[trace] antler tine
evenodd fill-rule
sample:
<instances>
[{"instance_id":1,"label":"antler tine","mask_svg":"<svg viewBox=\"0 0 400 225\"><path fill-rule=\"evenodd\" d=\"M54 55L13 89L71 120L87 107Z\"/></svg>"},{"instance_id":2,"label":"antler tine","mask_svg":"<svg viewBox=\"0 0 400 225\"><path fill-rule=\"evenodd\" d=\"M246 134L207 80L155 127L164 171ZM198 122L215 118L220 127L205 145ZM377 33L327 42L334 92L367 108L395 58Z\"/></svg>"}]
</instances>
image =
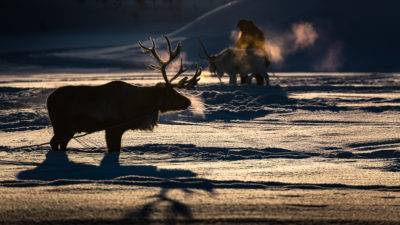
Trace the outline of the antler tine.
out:
<instances>
[{"instance_id":1,"label":"antler tine","mask_svg":"<svg viewBox=\"0 0 400 225\"><path fill-rule=\"evenodd\" d=\"M209 60L211 58L208 52L207 51L205 46L201 40L199 36L198 39L198 40L202 48L204 53L205 53L206 59Z\"/></svg>"},{"instance_id":2,"label":"antler tine","mask_svg":"<svg viewBox=\"0 0 400 225\"><path fill-rule=\"evenodd\" d=\"M181 44L179 41L178 43L175 49L176 50L172 50L172 48L169 38L165 35L162 36L166 39L166 40L168 48L169 56L169 60L167 61L172 61L174 59L180 54L181 48Z\"/></svg>"},{"instance_id":3,"label":"antler tine","mask_svg":"<svg viewBox=\"0 0 400 225\"><path fill-rule=\"evenodd\" d=\"M143 50L151 52L152 54L156 59L156 60L162 64L164 64L163 60L161 59L156 50L156 46L155 42L153 38L150 38L150 39L152 43L152 47L150 48L143 46L143 45L140 41L139 44L140 46ZM151 66L151 67L155 68L152 66Z\"/></svg>"},{"instance_id":4,"label":"antler tine","mask_svg":"<svg viewBox=\"0 0 400 225\"><path fill-rule=\"evenodd\" d=\"M196 70L194 75L189 81L193 87L195 86L200 79L200 76L202 72L202 69L197 65L199 64L195 64Z\"/></svg>"},{"instance_id":5,"label":"antler tine","mask_svg":"<svg viewBox=\"0 0 400 225\"><path fill-rule=\"evenodd\" d=\"M201 75L202 71L201 67L200 69L197 63L195 64L196 70L194 77L197 77Z\"/></svg>"},{"instance_id":6,"label":"antler tine","mask_svg":"<svg viewBox=\"0 0 400 225\"><path fill-rule=\"evenodd\" d=\"M171 79L170 78L170 83L172 83L172 81L173 81L183 73L187 71L187 68L183 66L183 61L181 57L180 62L180 68L176 75Z\"/></svg>"},{"instance_id":7,"label":"antler tine","mask_svg":"<svg viewBox=\"0 0 400 225\"><path fill-rule=\"evenodd\" d=\"M160 70L165 81L167 86L171 86L171 82L187 70L187 69L183 67L182 58L180 68L177 74L170 80L168 80L166 69L169 64L177 57L179 56L181 49L181 44L179 41L178 43L175 49L176 50L172 50L171 43L168 37L164 35L162 36L166 39L169 55L169 57L166 61L162 60L156 50L156 45L154 39L150 38L150 39L152 43L152 48L146 47L140 42L139 43L140 47L145 51L151 52L154 57L160 64L161 65L150 65L151 68L158 70Z\"/></svg>"},{"instance_id":8,"label":"antler tine","mask_svg":"<svg viewBox=\"0 0 400 225\"><path fill-rule=\"evenodd\" d=\"M172 50L171 44L169 38L165 35L162 36L166 39L169 55L170 54L171 56Z\"/></svg>"},{"instance_id":9,"label":"antler tine","mask_svg":"<svg viewBox=\"0 0 400 225\"><path fill-rule=\"evenodd\" d=\"M185 77L178 82L177 87L184 88L193 88L197 85L199 80L200 80L200 76L202 72L202 71L201 67L200 69L197 63L196 65L196 70L194 76L192 78L188 79L188 77Z\"/></svg>"},{"instance_id":10,"label":"antler tine","mask_svg":"<svg viewBox=\"0 0 400 225\"><path fill-rule=\"evenodd\" d=\"M196 85L200 79L200 76L202 72L202 70L198 65L197 63L196 65L196 71L194 76L193 76L191 80L193 88Z\"/></svg>"},{"instance_id":11,"label":"antler tine","mask_svg":"<svg viewBox=\"0 0 400 225\"><path fill-rule=\"evenodd\" d=\"M167 65L172 61L171 56L167 61L163 61L160 57L156 50L156 45L154 39L150 38L150 39L152 43L152 47L150 48L143 46L139 41L139 44L142 48L143 50L151 52L152 54L155 58L161 65L162 66L150 65L151 68L155 69L160 70L165 81L167 86L170 86L170 83L167 77L166 70ZM168 43L170 49L170 44L168 39ZM167 40L166 36L165 37Z\"/></svg>"},{"instance_id":12,"label":"antler tine","mask_svg":"<svg viewBox=\"0 0 400 225\"><path fill-rule=\"evenodd\" d=\"M145 47L140 41L138 43L141 48L146 51L152 51L152 49L154 46L154 44L152 48ZM149 40L154 41L152 39Z\"/></svg>"}]
</instances>

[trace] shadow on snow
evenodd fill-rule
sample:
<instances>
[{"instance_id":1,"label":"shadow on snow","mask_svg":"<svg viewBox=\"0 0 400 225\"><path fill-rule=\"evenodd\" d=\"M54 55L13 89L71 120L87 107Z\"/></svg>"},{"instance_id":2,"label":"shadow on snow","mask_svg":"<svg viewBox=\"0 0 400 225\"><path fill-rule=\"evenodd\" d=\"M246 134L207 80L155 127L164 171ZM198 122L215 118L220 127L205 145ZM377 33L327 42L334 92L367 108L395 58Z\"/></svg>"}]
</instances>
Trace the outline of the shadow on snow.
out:
<instances>
[{"instance_id":1,"label":"shadow on snow","mask_svg":"<svg viewBox=\"0 0 400 225\"><path fill-rule=\"evenodd\" d=\"M390 139L386 140L366 142L353 143L346 146L352 150L350 151L340 151L334 152L329 156L334 158L359 159L375 159L392 160L387 166L378 169L382 169L383 171L396 172L400 172L400 139Z\"/></svg>"},{"instance_id":2,"label":"shadow on snow","mask_svg":"<svg viewBox=\"0 0 400 225\"><path fill-rule=\"evenodd\" d=\"M171 222L177 221L181 219L188 220L192 220L192 213L190 207L184 203L167 196L168 192L173 189L180 190L189 194L195 194L194 190L200 190L210 194L217 189L272 189L277 190L300 189L309 190L342 189L388 191L400 192L400 186L368 185L322 184L300 183L266 182L251 182L236 180L216 180L201 178L195 173L189 170L173 169L160 169L154 166L124 166L119 164L119 153L105 154L99 166L91 165L83 163L76 163L69 160L66 152L58 152L50 151L46 154L46 158L42 163L38 164L36 168L20 172L17 176L18 180L1 181L0 185L6 187L27 187L50 186L57 186L79 184L91 184L118 185L161 188L160 193L149 197L155 199L136 210L127 213L123 220L138 220L148 222L152 221L152 215L159 205L167 205L163 213L165 218ZM154 146L149 145L136 148L136 151L147 151L144 149L151 149L148 151L156 151L167 146ZM281 153L283 151L278 151L281 158L292 157ZM185 147L184 145L179 147L181 149Z\"/></svg>"},{"instance_id":3,"label":"shadow on snow","mask_svg":"<svg viewBox=\"0 0 400 225\"><path fill-rule=\"evenodd\" d=\"M400 191L400 186L367 185L323 184L292 183L274 182L246 182L238 180L223 181L206 179L197 177L197 174L189 170L173 169L160 169L154 166L124 166L119 164L119 153L105 154L99 166L82 163L76 163L69 160L67 154L64 152L49 151L46 155L46 159L35 168L18 173L16 181L1 181L1 186L12 187L58 186L63 185L75 184L96 183L114 185L122 185L152 187L157 187L171 189L193 189L204 190L210 192L215 189L221 188L236 189L274 189L281 188L285 189L289 188L294 189L349 189L372 190L383 190ZM285 159L285 156L280 157Z\"/></svg>"}]
</instances>

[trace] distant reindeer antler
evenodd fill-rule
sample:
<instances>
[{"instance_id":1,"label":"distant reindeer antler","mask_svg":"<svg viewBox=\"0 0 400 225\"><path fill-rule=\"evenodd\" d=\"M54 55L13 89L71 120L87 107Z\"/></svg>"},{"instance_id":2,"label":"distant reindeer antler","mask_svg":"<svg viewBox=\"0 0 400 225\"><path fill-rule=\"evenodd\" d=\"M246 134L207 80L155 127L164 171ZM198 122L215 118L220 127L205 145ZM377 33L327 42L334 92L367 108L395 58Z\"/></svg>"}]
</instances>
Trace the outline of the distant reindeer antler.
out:
<instances>
[{"instance_id":1,"label":"distant reindeer antler","mask_svg":"<svg viewBox=\"0 0 400 225\"><path fill-rule=\"evenodd\" d=\"M202 48L205 55L205 57L201 57L207 59L205 60L210 60L211 58L208 52L207 51L205 46L201 40L199 36L198 39L198 40Z\"/></svg>"},{"instance_id":2,"label":"distant reindeer antler","mask_svg":"<svg viewBox=\"0 0 400 225\"><path fill-rule=\"evenodd\" d=\"M166 71L167 66L177 57L179 56L181 49L181 44L179 41L174 51L172 49L171 44L169 38L163 34L163 36L166 40L168 49L169 57L166 61L162 60L156 50L156 47L154 39L150 39L152 43L152 47L150 48L144 46L139 42L140 47L145 51L150 52L159 63L161 65L150 65L151 68L161 71L163 77L165 81L167 86L175 86L181 88L192 88L197 84L200 79L201 70L196 63L196 71L193 77L189 81L187 77L182 78L176 85L173 85L172 82L182 74L187 71L187 68L183 66L183 61L181 57L179 71L170 79L168 79Z\"/></svg>"}]
</instances>

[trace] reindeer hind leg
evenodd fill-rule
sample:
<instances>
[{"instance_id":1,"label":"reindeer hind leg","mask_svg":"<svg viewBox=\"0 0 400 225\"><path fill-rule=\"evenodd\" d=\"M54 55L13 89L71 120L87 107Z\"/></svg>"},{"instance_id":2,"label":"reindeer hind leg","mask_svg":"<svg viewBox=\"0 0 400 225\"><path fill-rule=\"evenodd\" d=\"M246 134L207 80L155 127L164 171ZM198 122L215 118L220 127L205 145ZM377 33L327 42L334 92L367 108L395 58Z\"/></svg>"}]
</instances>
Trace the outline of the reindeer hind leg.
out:
<instances>
[{"instance_id":1,"label":"reindeer hind leg","mask_svg":"<svg viewBox=\"0 0 400 225\"><path fill-rule=\"evenodd\" d=\"M248 77L248 75L246 74L240 74L241 83L242 85L248 83L247 81Z\"/></svg>"},{"instance_id":2,"label":"reindeer hind leg","mask_svg":"<svg viewBox=\"0 0 400 225\"><path fill-rule=\"evenodd\" d=\"M73 138L74 134L72 133L70 134L69 134L65 136L64 137L61 142L60 145L60 149L61 151L65 151L67 150L67 146L70 140Z\"/></svg>"},{"instance_id":3,"label":"reindeer hind leg","mask_svg":"<svg viewBox=\"0 0 400 225\"><path fill-rule=\"evenodd\" d=\"M229 80L229 84L233 86L236 86L237 84L237 75L235 74L229 74L229 78L230 76Z\"/></svg>"},{"instance_id":4,"label":"reindeer hind leg","mask_svg":"<svg viewBox=\"0 0 400 225\"><path fill-rule=\"evenodd\" d=\"M260 75L262 74L257 73L256 75L255 73L255 77L256 79L257 85L261 85L260 86L264 85L264 76Z\"/></svg>"}]
</instances>

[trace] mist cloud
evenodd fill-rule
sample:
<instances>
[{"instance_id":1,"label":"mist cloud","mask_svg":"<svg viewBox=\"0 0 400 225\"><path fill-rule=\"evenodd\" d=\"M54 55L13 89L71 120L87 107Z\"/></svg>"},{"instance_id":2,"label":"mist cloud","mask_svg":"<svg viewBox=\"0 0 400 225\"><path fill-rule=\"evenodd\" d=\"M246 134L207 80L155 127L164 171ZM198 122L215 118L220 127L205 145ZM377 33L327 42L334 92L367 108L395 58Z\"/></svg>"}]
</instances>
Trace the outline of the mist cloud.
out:
<instances>
[{"instance_id":1,"label":"mist cloud","mask_svg":"<svg viewBox=\"0 0 400 225\"><path fill-rule=\"evenodd\" d=\"M238 41L240 34L240 32L236 30L232 30L232 31L230 35L230 39L236 43Z\"/></svg>"},{"instance_id":2,"label":"mist cloud","mask_svg":"<svg viewBox=\"0 0 400 225\"><path fill-rule=\"evenodd\" d=\"M284 62L286 57L290 56L302 51L306 51L315 45L320 36L315 27L311 22L297 22L292 24L290 30L278 32L274 32L268 31L264 32L266 36L266 40L265 47L270 57L271 62L279 66ZM321 59L317 61L313 67L317 71L336 71L343 65L342 52L343 47L340 42L336 42L327 48L325 55ZM241 33L234 29L229 37L236 43Z\"/></svg>"},{"instance_id":3,"label":"mist cloud","mask_svg":"<svg viewBox=\"0 0 400 225\"><path fill-rule=\"evenodd\" d=\"M343 53L342 55L343 46L340 42L336 42L329 47L325 55L322 59L322 60L317 62L314 66L314 70L319 71L336 71L342 66L343 62Z\"/></svg>"},{"instance_id":4,"label":"mist cloud","mask_svg":"<svg viewBox=\"0 0 400 225\"><path fill-rule=\"evenodd\" d=\"M270 60L274 63L279 63L283 62L284 58L283 54L281 49L282 49L280 45L275 43L271 43L271 42L266 44L266 48L269 54L270 58Z\"/></svg>"},{"instance_id":5,"label":"mist cloud","mask_svg":"<svg viewBox=\"0 0 400 225\"><path fill-rule=\"evenodd\" d=\"M295 37L295 45L297 49L303 49L313 46L319 35L318 34L311 23L306 22L302 22L302 23L293 24L292 27L292 31Z\"/></svg>"},{"instance_id":6,"label":"mist cloud","mask_svg":"<svg viewBox=\"0 0 400 225\"><path fill-rule=\"evenodd\" d=\"M197 96L190 95L186 95L190 100L191 101L191 105L189 109L190 110L194 117L202 118L203 119L206 117L205 114L206 109L204 101L201 97Z\"/></svg>"},{"instance_id":7,"label":"mist cloud","mask_svg":"<svg viewBox=\"0 0 400 225\"><path fill-rule=\"evenodd\" d=\"M185 68L185 61L187 57L187 53L181 51L181 52L178 59L178 57L173 61L171 62L167 68L167 71L172 73L173 72L178 71L180 67L180 64L181 60L179 59L182 59L182 63ZM162 60L167 60L169 57L169 52L165 50L157 50L158 53Z\"/></svg>"},{"instance_id":8,"label":"mist cloud","mask_svg":"<svg viewBox=\"0 0 400 225\"><path fill-rule=\"evenodd\" d=\"M273 63L283 63L285 59L288 55L293 55L299 51L303 51L313 46L317 40L319 36L316 30L312 24L308 22L298 22L292 24L291 30L283 33L266 32L267 43L266 44L266 48L268 52Z\"/></svg>"}]
</instances>

